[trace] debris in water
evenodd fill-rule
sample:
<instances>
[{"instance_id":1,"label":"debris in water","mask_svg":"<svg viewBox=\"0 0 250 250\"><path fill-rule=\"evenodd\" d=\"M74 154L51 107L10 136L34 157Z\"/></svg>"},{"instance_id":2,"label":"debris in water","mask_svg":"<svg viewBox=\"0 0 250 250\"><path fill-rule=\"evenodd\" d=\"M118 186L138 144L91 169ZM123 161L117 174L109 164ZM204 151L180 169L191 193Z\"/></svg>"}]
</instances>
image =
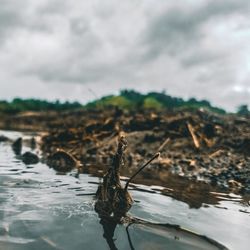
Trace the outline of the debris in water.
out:
<instances>
[{"instance_id":1,"label":"debris in water","mask_svg":"<svg viewBox=\"0 0 250 250\"><path fill-rule=\"evenodd\" d=\"M120 222L122 218L126 216L126 214L132 206L133 200L128 190L128 186L132 179L140 172L150 163L159 156L159 152L155 155L134 174L130 178L127 182L124 188L122 186L120 180L120 171L123 164L123 156L124 152L127 147L127 142L124 135L120 135L119 139L117 151L113 159L113 163L103 178L103 183L99 186L96 194L97 200L95 204L95 209L101 218L104 217L111 217L115 220Z\"/></svg>"},{"instance_id":2,"label":"debris in water","mask_svg":"<svg viewBox=\"0 0 250 250\"><path fill-rule=\"evenodd\" d=\"M22 139L20 136L18 139L13 142L12 147L13 150L16 155L20 155L22 150Z\"/></svg>"},{"instance_id":3,"label":"debris in water","mask_svg":"<svg viewBox=\"0 0 250 250\"><path fill-rule=\"evenodd\" d=\"M60 172L66 172L70 171L78 166L78 162L73 155L72 155L61 149L60 149L54 153L50 156L48 158L47 163L49 167L51 167Z\"/></svg>"},{"instance_id":4,"label":"debris in water","mask_svg":"<svg viewBox=\"0 0 250 250\"><path fill-rule=\"evenodd\" d=\"M21 157L21 158L24 163L28 165L31 164L37 164L39 161L39 157L35 154L31 152L25 152Z\"/></svg>"},{"instance_id":5,"label":"debris in water","mask_svg":"<svg viewBox=\"0 0 250 250\"><path fill-rule=\"evenodd\" d=\"M9 138L3 135L0 135L0 142L5 142L9 140Z\"/></svg>"}]
</instances>

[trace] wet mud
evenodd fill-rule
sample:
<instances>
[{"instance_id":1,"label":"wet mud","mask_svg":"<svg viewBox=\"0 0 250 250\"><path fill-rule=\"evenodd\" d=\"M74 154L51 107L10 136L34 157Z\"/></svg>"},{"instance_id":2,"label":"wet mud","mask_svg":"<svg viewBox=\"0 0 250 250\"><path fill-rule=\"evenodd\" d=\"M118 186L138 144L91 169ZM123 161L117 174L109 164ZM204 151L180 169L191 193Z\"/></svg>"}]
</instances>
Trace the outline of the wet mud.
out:
<instances>
[{"instance_id":1,"label":"wet mud","mask_svg":"<svg viewBox=\"0 0 250 250\"><path fill-rule=\"evenodd\" d=\"M73 112L27 113L5 117L0 121L0 127L10 129L16 129L45 132L40 142L40 146L43 152L43 160L48 161L58 151L63 151L72 156L80 164L72 164L68 171L76 166L81 173L91 173L103 176L111 164L111 160L116 149L118 136L122 130L125 134L130 146L127 150L124 160L127 167L121 169L121 175L127 177L131 176L145 159L152 157L155 152L161 151L161 157L136 177L134 183L147 182L156 185L171 187L176 180L182 182L188 180L195 184L204 186L208 185L221 190L235 193L250 194L250 118L233 115L218 115L205 110L189 111L166 111L158 112L151 110L138 110L134 111L106 108L107 109L82 110Z\"/></svg>"}]
</instances>

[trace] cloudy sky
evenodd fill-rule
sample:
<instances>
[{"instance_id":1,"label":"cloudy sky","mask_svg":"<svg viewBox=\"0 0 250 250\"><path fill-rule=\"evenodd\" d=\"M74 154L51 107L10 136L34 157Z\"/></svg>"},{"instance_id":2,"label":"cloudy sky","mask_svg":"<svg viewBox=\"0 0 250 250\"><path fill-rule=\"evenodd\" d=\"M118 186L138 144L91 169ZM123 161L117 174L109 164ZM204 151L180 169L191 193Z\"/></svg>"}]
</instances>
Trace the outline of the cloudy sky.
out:
<instances>
[{"instance_id":1,"label":"cloudy sky","mask_svg":"<svg viewBox=\"0 0 250 250\"><path fill-rule=\"evenodd\" d=\"M244 0L128 0L124 1L116 0L15 0L0 0L0 99L10 99L17 96L22 97L31 97L47 99L76 100L84 103L98 96L114 93L118 93L120 89L128 88L146 92L154 90L159 91L165 90L168 94L188 98L193 96L199 99L208 99L213 104L231 110L243 103L250 105L250 0Z\"/></svg>"}]
</instances>

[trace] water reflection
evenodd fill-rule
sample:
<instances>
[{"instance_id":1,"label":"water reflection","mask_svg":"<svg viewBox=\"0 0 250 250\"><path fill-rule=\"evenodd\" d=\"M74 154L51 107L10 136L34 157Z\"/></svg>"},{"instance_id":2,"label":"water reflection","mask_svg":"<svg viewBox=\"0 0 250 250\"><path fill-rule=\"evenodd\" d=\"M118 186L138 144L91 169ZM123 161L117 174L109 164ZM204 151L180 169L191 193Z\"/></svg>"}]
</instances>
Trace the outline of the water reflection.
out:
<instances>
[{"instance_id":1,"label":"water reflection","mask_svg":"<svg viewBox=\"0 0 250 250\"><path fill-rule=\"evenodd\" d=\"M248 201L244 202L241 196L230 194L226 194L202 184L175 178L171 176L152 182L149 177L138 177L133 185L129 189L136 201L131 210L131 217L122 225L113 220L102 217L98 218L93 208L93 196L99 183L99 179L88 174L77 173L73 172L58 176L54 170L41 163L31 166L35 171L27 171L27 166L14 156L10 144L0 143L0 190L1 194L0 203L0 249L13 249L22 250L43 249L47 250L54 249L52 245L57 246L57 249L117 249L121 250L138 249L200 249L210 243L205 238L195 234L191 234L186 230L178 229L171 224L166 225L154 223L151 221L175 223L210 236L226 245L231 249L247 250L248 246L249 223L245 223L249 217L249 208ZM211 244L205 249L223 249ZM218 205L229 209L219 209L213 205ZM145 222L140 222L138 217L144 218ZM94 176L103 176L100 171ZM85 173L90 172L85 165ZM194 246L194 242L198 242L196 248ZM204 204L211 204L205 208Z\"/></svg>"},{"instance_id":2,"label":"water reflection","mask_svg":"<svg viewBox=\"0 0 250 250\"><path fill-rule=\"evenodd\" d=\"M126 231L128 239L129 245L131 249L131 250L135 250L135 249L132 242L130 235L129 230L130 225L132 225L132 223L129 223L126 227Z\"/></svg>"},{"instance_id":3,"label":"water reflection","mask_svg":"<svg viewBox=\"0 0 250 250\"><path fill-rule=\"evenodd\" d=\"M113 220L106 218L101 218L100 220L100 224L102 225L104 233L103 232L103 236L107 242L107 243L111 250L116 250L118 249L115 244L114 233L118 223L114 220Z\"/></svg>"},{"instance_id":4,"label":"water reflection","mask_svg":"<svg viewBox=\"0 0 250 250\"><path fill-rule=\"evenodd\" d=\"M198 250L202 249L213 250L228 250L228 248L216 241L206 236L198 234L182 228L178 225L166 224L161 224L153 223L133 217L128 218L129 222L124 225L126 230L127 238L127 249L135 250L136 249L145 249L146 245L150 249L168 249L169 245L169 249L192 250ZM118 250L121 245L117 239L114 239L114 234L118 224L116 221L106 218L101 218L100 223L103 228L103 236L106 241L108 246L110 250Z\"/></svg>"},{"instance_id":5,"label":"water reflection","mask_svg":"<svg viewBox=\"0 0 250 250\"><path fill-rule=\"evenodd\" d=\"M180 176L177 176L170 173L166 176L154 176L146 175L142 172L141 174L136 177L132 184L130 184L130 190L135 190L144 192L155 193L160 193L165 196L171 197L177 200L184 202L189 205L190 208L194 208L199 209L205 204L214 205L218 205L222 199L220 196L214 195L216 193L221 193L223 192L228 194L229 193L215 186L211 186L203 181L199 181L189 180ZM106 166L95 166L86 164L83 169L79 169L80 173L87 174L96 177L102 178L104 172L106 172L107 168ZM239 196L244 202L248 203L250 199L250 195ZM131 175L128 170L123 168L121 172L121 176L127 176ZM120 179L125 181L129 178L123 177ZM231 201L235 201L234 199Z\"/></svg>"}]
</instances>

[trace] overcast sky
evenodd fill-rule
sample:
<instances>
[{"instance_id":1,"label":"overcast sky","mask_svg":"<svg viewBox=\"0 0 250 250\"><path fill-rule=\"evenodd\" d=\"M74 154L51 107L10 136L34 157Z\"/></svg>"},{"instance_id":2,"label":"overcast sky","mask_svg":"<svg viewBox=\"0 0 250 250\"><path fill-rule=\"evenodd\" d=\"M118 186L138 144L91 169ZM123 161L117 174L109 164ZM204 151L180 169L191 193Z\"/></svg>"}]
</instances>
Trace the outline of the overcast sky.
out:
<instances>
[{"instance_id":1,"label":"overcast sky","mask_svg":"<svg viewBox=\"0 0 250 250\"><path fill-rule=\"evenodd\" d=\"M30 97L46 99L77 100L84 103L94 98L113 93L118 93L121 88L135 89L143 92L164 90L169 94L186 98L193 97L200 99L207 99L213 104L231 110L244 103L250 105L250 0L174 0L170 1L164 0L83 0L0 0L0 99L10 99L14 97Z\"/></svg>"}]
</instances>

